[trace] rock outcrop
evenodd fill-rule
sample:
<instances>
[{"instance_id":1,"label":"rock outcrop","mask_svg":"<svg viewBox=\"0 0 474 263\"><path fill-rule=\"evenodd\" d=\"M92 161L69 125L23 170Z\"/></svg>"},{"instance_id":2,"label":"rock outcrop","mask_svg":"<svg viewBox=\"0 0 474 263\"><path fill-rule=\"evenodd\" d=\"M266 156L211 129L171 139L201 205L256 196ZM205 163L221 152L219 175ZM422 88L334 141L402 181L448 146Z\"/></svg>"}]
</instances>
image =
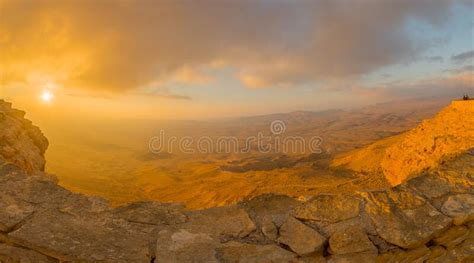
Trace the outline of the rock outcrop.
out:
<instances>
[{"instance_id":1,"label":"rock outcrop","mask_svg":"<svg viewBox=\"0 0 474 263\"><path fill-rule=\"evenodd\" d=\"M317 195L304 203L282 195L265 195L230 206L194 211L190 211L179 205L145 201L112 209L104 200L71 192L59 186L51 176L46 176L43 171L44 161L43 154L48 142L41 133L9 106L0 101L2 147L8 146L15 149L15 154L0 154L0 262L251 262L473 262L474 255L474 151L466 151L453 158L443 159L439 165L390 189L366 192Z\"/></svg>"},{"instance_id":2,"label":"rock outcrop","mask_svg":"<svg viewBox=\"0 0 474 263\"><path fill-rule=\"evenodd\" d=\"M24 118L26 112L15 109L13 109L11 104L0 99L0 156L9 162L15 164L30 173L44 170L45 165L44 154L48 146L48 141L44 136L38 127L34 126L31 121Z\"/></svg>"},{"instance_id":3,"label":"rock outcrop","mask_svg":"<svg viewBox=\"0 0 474 263\"><path fill-rule=\"evenodd\" d=\"M334 160L332 166L343 166L358 172L382 173L385 177L392 185L396 185L411 177L415 176L427 169L437 166L442 158L446 156L454 156L474 147L474 105L474 101L454 101L447 107L437 114L434 118L423 121L418 127L400 135L379 141L365 148L357 150Z\"/></svg>"}]
</instances>

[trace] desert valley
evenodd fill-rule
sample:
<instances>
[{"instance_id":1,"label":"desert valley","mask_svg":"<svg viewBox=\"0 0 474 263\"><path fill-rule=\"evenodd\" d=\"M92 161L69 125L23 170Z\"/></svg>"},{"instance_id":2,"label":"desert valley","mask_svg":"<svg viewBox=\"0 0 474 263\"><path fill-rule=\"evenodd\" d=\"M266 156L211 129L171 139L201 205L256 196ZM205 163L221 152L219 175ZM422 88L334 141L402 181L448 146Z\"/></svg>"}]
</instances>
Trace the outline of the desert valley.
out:
<instances>
[{"instance_id":1,"label":"desert valley","mask_svg":"<svg viewBox=\"0 0 474 263\"><path fill-rule=\"evenodd\" d=\"M361 171L349 172L332 163L335 157L412 129L424 119L433 118L438 111L450 104L450 100L437 98L400 101L371 106L353 110L337 110L322 112L300 112L214 121L171 121L167 122L122 120L82 123L63 126L61 121L55 126L45 123L44 127L50 127L51 131L43 129L51 144L46 154L47 164L46 171L58 176L60 185L77 192L104 197L116 205L134 201L152 200L183 203L189 208L203 208L230 204L266 193L281 193L297 198L304 198L318 193L354 191L365 189L382 189L389 186L389 181L377 174L365 174ZM318 135L322 140L320 153L305 153L279 152L261 153L255 149L249 153L215 151L211 153L183 153L176 149L166 149L161 153L150 153L148 141L161 130L178 137L190 136L196 138L203 136L218 138L222 136L233 136L242 140L261 131L270 134L270 123L275 120L282 120L287 127L282 137L298 135L307 138ZM364 158L378 162L380 158L368 156Z\"/></svg>"}]
</instances>

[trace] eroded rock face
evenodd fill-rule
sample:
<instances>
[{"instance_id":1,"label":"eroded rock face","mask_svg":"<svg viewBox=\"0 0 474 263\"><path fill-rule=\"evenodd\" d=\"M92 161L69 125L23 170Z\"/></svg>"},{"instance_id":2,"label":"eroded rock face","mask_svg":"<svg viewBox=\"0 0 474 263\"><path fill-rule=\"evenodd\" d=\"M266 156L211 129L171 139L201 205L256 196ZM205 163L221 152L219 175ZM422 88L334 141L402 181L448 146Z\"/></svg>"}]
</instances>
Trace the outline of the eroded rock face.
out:
<instances>
[{"instance_id":1,"label":"eroded rock face","mask_svg":"<svg viewBox=\"0 0 474 263\"><path fill-rule=\"evenodd\" d=\"M0 243L0 262L11 262L34 263L52 263L57 262L56 260L34 251L22 248Z\"/></svg>"},{"instance_id":2,"label":"eroded rock face","mask_svg":"<svg viewBox=\"0 0 474 263\"><path fill-rule=\"evenodd\" d=\"M444 215L429 204L425 203L417 207L411 207L405 210L402 204L397 205L389 196L388 192L363 193L367 203L365 210L375 225L378 235L388 242L403 248L413 248L418 247L426 243L435 235L446 229L451 224L452 219Z\"/></svg>"},{"instance_id":3,"label":"eroded rock face","mask_svg":"<svg viewBox=\"0 0 474 263\"><path fill-rule=\"evenodd\" d=\"M345 254L365 252L371 252L375 253L378 251L374 245L369 239L367 235L363 229L359 225L354 227L342 228L337 231L330 237L329 242L329 252L332 254Z\"/></svg>"},{"instance_id":4,"label":"eroded rock face","mask_svg":"<svg viewBox=\"0 0 474 263\"><path fill-rule=\"evenodd\" d=\"M474 220L474 195L470 194L459 194L455 195L449 196L442 206L442 212L454 219L454 224L459 225L465 222L469 221Z\"/></svg>"},{"instance_id":5,"label":"eroded rock face","mask_svg":"<svg viewBox=\"0 0 474 263\"><path fill-rule=\"evenodd\" d=\"M244 244L238 242L232 241L224 244L217 249L217 253L216 257L218 258L220 262L246 262L250 263L273 262L297 262L297 256L294 254L274 244L270 245L266 245Z\"/></svg>"},{"instance_id":6,"label":"eroded rock face","mask_svg":"<svg viewBox=\"0 0 474 263\"><path fill-rule=\"evenodd\" d=\"M282 195L265 195L231 206L188 212L182 205L153 202L140 202L112 209L105 200L73 193L59 186L54 178L43 173L44 161L43 155L47 142L38 130L23 118L23 114L0 101L0 125L12 126L12 132L0 128L1 147L8 146L0 151L0 262L55 262L62 261L85 262L224 262L468 262L474 261L474 226L473 215L474 155L467 153L445 161L442 165L393 188L379 191L352 193L341 195L317 195L305 203Z\"/></svg>"},{"instance_id":7,"label":"eroded rock face","mask_svg":"<svg viewBox=\"0 0 474 263\"><path fill-rule=\"evenodd\" d=\"M281 243L286 245L290 247L292 251L293 251L299 255L306 255L320 250L326 241L324 237L315 230L307 226L300 221L290 216L285 223L281 226L280 231L280 236L278 240Z\"/></svg>"},{"instance_id":8,"label":"eroded rock face","mask_svg":"<svg viewBox=\"0 0 474 263\"><path fill-rule=\"evenodd\" d=\"M3 159L20 167L26 171L32 173L38 171L44 171L45 161L43 156L48 146L48 141L39 128L35 126L28 120L24 118L25 112L15 109L13 109L11 104L0 99L0 155Z\"/></svg>"},{"instance_id":9,"label":"eroded rock face","mask_svg":"<svg viewBox=\"0 0 474 263\"><path fill-rule=\"evenodd\" d=\"M303 205L295 209L294 213L295 217L304 220L324 221L333 223L352 218L357 217L359 214L360 201L358 197L353 195L318 195Z\"/></svg>"}]
</instances>

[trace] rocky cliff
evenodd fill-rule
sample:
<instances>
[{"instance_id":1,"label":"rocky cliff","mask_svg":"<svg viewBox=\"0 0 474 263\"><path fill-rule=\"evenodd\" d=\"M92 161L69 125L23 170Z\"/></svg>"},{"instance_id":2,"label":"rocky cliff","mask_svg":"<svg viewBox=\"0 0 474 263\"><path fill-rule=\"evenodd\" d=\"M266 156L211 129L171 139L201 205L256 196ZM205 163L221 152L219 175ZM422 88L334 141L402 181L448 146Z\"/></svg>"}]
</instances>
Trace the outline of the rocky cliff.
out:
<instances>
[{"instance_id":1,"label":"rocky cliff","mask_svg":"<svg viewBox=\"0 0 474 263\"><path fill-rule=\"evenodd\" d=\"M474 147L474 100L466 101L454 101L447 107L437 114L434 118L423 121L418 127L400 135L382 140L366 147L341 156L333 161L333 166L343 166L358 172L375 173L382 173L387 180L393 185L396 185L411 177L416 175L425 170L437 166L442 158L446 156L454 156Z\"/></svg>"},{"instance_id":2,"label":"rocky cliff","mask_svg":"<svg viewBox=\"0 0 474 263\"><path fill-rule=\"evenodd\" d=\"M145 201L112 209L105 200L73 193L57 185L55 181L43 173L44 161L43 155L48 142L38 130L22 117L24 113L11 109L3 100L0 104L0 134L2 150L0 156L0 262L232 262L461 262L473 262L474 255L474 150L463 151L454 158L440 160L440 165L433 167L393 188L379 191L350 193L335 195L318 195L303 203L286 196L264 195L235 205L188 212L180 205Z\"/></svg>"},{"instance_id":3,"label":"rocky cliff","mask_svg":"<svg viewBox=\"0 0 474 263\"><path fill-rule=\"evenodd\" d=\"M20 167L24 170L30 173L34 173L39 171L43 171L45 165L44 154L48 146L48 141L44 136L38 127L34 126L31 121L24 118L25 112L15 109L13 109L11 104L0 99L0 155L7 161Z\"/></svg>"}]
</instances>

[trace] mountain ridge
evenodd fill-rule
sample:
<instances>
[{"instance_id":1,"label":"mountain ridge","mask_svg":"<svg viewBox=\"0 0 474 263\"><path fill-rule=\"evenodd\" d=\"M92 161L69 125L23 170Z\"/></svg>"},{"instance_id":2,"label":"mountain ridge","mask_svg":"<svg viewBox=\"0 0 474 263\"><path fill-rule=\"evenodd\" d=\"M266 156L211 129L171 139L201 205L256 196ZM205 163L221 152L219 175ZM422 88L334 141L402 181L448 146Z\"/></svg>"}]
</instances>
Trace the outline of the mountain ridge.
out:
<instances>
[{"instance_id":1,"label":"mountain ridge","mask_svg":"<svg viewBox=\"0 0 474 263\"><path fill-rule=\"evenodd\" d=\"M378 141L366 147L342 155L332 161L332 166L341 166L357 172L382 173L385 177L392 185L396 185L409 178L416 175L426 169L439 165L440 160L445 156L450 155L456 155L474 147L474 105L474 101L471 100L467 101L454 101L432 118L424 121L414 129L401 134Z\"/></svg>"}]
</instances>

